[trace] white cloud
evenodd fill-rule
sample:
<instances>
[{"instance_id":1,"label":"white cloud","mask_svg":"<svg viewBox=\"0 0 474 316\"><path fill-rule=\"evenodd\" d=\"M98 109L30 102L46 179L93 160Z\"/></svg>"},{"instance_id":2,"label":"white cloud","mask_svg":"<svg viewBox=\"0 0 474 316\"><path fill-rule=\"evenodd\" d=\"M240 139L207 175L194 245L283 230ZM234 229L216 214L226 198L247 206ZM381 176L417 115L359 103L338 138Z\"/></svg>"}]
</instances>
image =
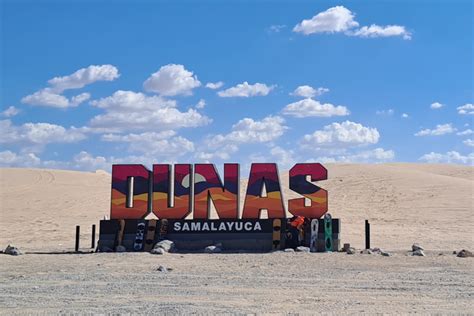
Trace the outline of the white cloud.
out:
<instances>
[{"instance_id":1,"label":"white cloud","mask_svg":"<svg viewBox=\"0 0 474 316\"><path fill-rule=\"evenodd\" d=\"M474 147L474 140L472 139L468 139L464 141L463 140L463 144L470 147Z\"/></svg>"},{"instance_id":2,"label":"white cloud","mask_svg":"<svg viewBox=\"0 0 474 316\"><path fill-rule=\"evenodd\" d=\"M89 153L85 151L81 151L80 153L74 156L73 161L73 168L83 170L95 170L100 169L105 170L109 170L111 166L111 162L107 161L106 157L98 156L94 157Z\"/></svg>"},{"instance_id":3,"label":"white cloud","mask_svg":"<svg viewBox=\"0 0 474 316\"><path fill-rule=\"evenodd\" d=\"M419 158L420 161L431 163L456 163L474 165L474 153L470 153L469 155L465 156L456 151L451 151L444 154L432 152L424 155Z\"/></svg>"},{"instance_id":4,"label":"white cloud","mask_svg":"<svg viewBox=\"0 0 474 316\"><path fill-rule=\"evenodd\" d=\"M224 84L222 81L219 81L214 83L210 82L205 85L205 87L213 90L221 88Z\"/></svg>"},{"instance_id":5,"label":"white cloud","mask_svg":"<svg viewBox=\"0 0 474 316\"><path fill-rule=\"evenodd\" d=\"M301 142L302 146L308 149L317 150L323 148L332 147L341 148L358 146L363 145L374 144L378 142L380 135L376 128L366 127L358 123L348 121L340 123L333 123L324 127L323 130L317 130L312 134L308 134L304 136Z\"/></svg>"},{"instance_id":6,"label":"white cloud","mask_svg":"<svg viewBox=\"0 0 474 316\"><path fill-rule=\"evenodd\" d=\"M342 6L337 6L328 9L328 10L319 13L308 20L304 20L297 24L293 29L294 32L298 32L307 35L315 33L328 33L343 32L355 27L358 27L359 23L354 20L355 15L351 11L346 8Z\"/></svg>"},{"instance_id":7,"label":"white cloud","mask_svg":"<svg viewBox=\"0 0 474 316\"><path fill-rule=\"evenodd\" d=\"M363 151L355 154L345 156L341 156L336 159L339 162L367 162L383 162L392 161L395 156L395 152L392 150L385 150L382 148L378 148L371 150L367 151Z\"/></svg>"},{"instance_id":8,"label":"white cloud","mask_svg":"<svg viewBox=\"0 0 474 316\"><path fill-rule=\"evenodd\" d=\"M72 74L67 76L53 78L48 81L50 86L22 98L21 102L26 104L51 107L62 108L74 107L89 99L91 95L88 93L84 93L74 96L70 99L61 94L66 90L73 89L78 89L98 81L111 81L116 79L120 76L117 68L111 65L102 65L100 66L92 65L88 67L80 69Z\"/></svg>"},{"instance_id":9,"label":"white cloud","mask_svg":"<svg viewBox=\"0 0 474 316\"><path fill-rule=\"evenodd\" d=\"M299 96L307 98L311 98L317 96L319 96L327 92L329 92L329 89L322 87L316 88L316 89L312 87L307 85L303 85L296 88L293 93L290 94L294 96Z\"/></svg>"},{"instance_id":10,"label":"white cloud","mask_svg":"<svg viewBox=\"0 0 474 316\"><path fill-rule=\"evenodd\" d=\"M400 116L403 118L409 118L409 115L406 113L404 113Z\"/></svg>"},{"instance_id":11,"label":"white cloud","mask_svg":"<svg viewBox=\"0 0 474 316\"><path fill-rule=\"evenodd\" d=\"M465 136L474 134L474 131L470 129L467 129L461 132L459 132L455 135L461 136Z\"/></svg>"},{"instance_id":12,"label":"white cloud","mask_svg":"<svg viewBox=\"0 0 474 316\"><path fill-rule=\"evenodd\" d=\"M274 146L270 151L271 156L275 159L276 159L276 163L278 163L279 168L282 168L279 170L285 170L291 168L296 162L296 160L294 156L294 151L292 150L287 150L282 148L278 146Z\"/></svg>"},{"instance_id":13,"label":"white cloud","mask_svg":"<svg viewBox=\"0 0 474 316\"><path fill-rule=\"evenodd\" d=\"M8 150L0 152L0 167L35 167L39 166L41 162L39 158L33 153L18 154Z\"/></svg>"},{"instance_id":14,"label":"white cloud","mask_svg":"<svg viewBox=\"0 0 474 316\"><path fill-rule=\"evenodd\" d=\"M392 109L387 109L389 110L378 110L376 111L376 115L389 116L393 115L396 112Z\"/></svg>"},{"instance_id":15,"label":"white cloud","mask_svg":"<svg viewBox=\"0 0 474 316\"><path fill-rule=\"evenodd\" d=\"M275 86L274 85L268 86L265 84L260 83L250 84L245 81L243 83L222 91L219 91L218 94L221 97L246 97L261 96L265 96L269 94L273 90Z\"/></svg>"},{"instance_id":16,"label":"white cloud","mask_svg":"<svg viewBox=\"0 0 474 316\"><path fill-rule=\"evenodd\" d=\"M130 134L126 135L108 134L102 136L102 141L128 143L128 151L135 153L143 153L149 156L158 157L163 157L172 158L182 156L194 151L194 144L190 141L180 136L174 136L177 134L173 131L169 130L170 131L163 131L158 133L154 132L147 132L139 134Z\"/></svg>"},{"instance_id":17,"label":"white cloud","mask_svg":"<svg viewBox=\"0 0 474 316\"><path fill-rule=\"evenodd\" d=\"M336 106L332 104L328 103L321 104L319 101L308 98L286 105L284 109L282 110L283 114L292 116L300 118L307 117L321 117L342 116L346 116L350 114L350 111L344 106Z\"/></svg>"},{"instance_id":18,"label":"white cloud","mask_svg":"<svg viewBox=\"0 0 474 316\"><path fill-rule=\"evenodd\" d=\"M118 78L120 75L117 68L112 65L92 65L88 67L80 69L70 75L61 77L56 77L47 81L50 85L53 92L60 93L66 90L73 89L78 89L98 81L112 81Z\"/></svg>"},{"instance_id":19,"label":"white cloud","mask_svg":"<svg viewBox=\"0 0 474 316\"><path fill-rule=\"evenodd\" d=\"M203 109L206 105L206 103L204 99L200 99L196 105L195 107L198 109Z\"/></svg>"},{"instance_id":20,"label":"white cloud","mask_svg":"<svg viewBox=\"0 0 474 316\"><path fill-rule=\"evenodd\" d=\"M318 33L343 33L349 36L355 36L369 38L382 37L401 36L406 40L411 39L411 34L406 30L404 26L394 25L381 26L373 24L369 26L364 26L358 29L359 23L355 19L355 14L343 6L336 6L317 14L310 19L301 21L293 28L293 32L302 33L306 35Z\"/></svg>"},{"instance_id":21,"label":"white cloud","mask_svg":"<svg viewBox=\"0 0 474 316\"><path fill-rule=\"evenodd\" d=\"M271 25L271 26L267 28L267 32L270 33L278 33L282 30L288 26L285 25Z\"/></svg>"},{"instance_id":22,"label":"white cloud","mask_svg":"<svg viewBox=\"0 0 474 316\"><path fill-rule=\"evenodd\" d=\"M58 125L46 123L26 123L20 126L13 125L10 120L2 120L0 123L0 129L2 132L0 135L0 143L7 144L18 144L45 145L51 143L72 143L80 141L87 138L81 130L74 127L68 128L68 129Z\"/></svg>"},{"instance_id":23,"label":"white cloud","mask_svg":"<svg viewBox=\"0 0 474 316\"><path fill-rule=\"evenodd\" d=\"M449 124L438 124L435 129L424 129L414 134L416 136L438 136L452 133L456 131L457 129L453 127L451 123L447 123Z\"/></svg>"},{"instance_id":24,"label":"white cloud","mask_svg":"<svg viewBox=\"0 0 474 316\"><path fill-rule=\"evenodd\" d=\"M143 84L145 91L157 93L164 96L191 95L194 88L201 86L200 82L192 72L185 69L183 65L175 64L170 64L163 66L156 72L151 75Z\"/></svg>"},{"instance_id":25,"label":"white cloud","mask_svg":"<svg viewBox=\"0 0 474 316\"><path fill-rule=\"evenodd\" d=\"M70 99L60 94L53 92L53 90L49 88L45 88L25 97L22 98L21 102L25 104L61 108L75 107L82 103L90 98L90 93L84 93L74 96Z\"/></svg>"},{"instance_id":26,"label":"white cloud","mask_svg":"<svg viewBox=\"0 0 474 316\"><path fill-rule=\"evenodd\" d=\"M287 128L284 124L284 119L277 116L269 116L260 121L256 121L250 118L244 118L232 126L232 130L229 134L223 135L216 135L207 143L212 147L216 148L228 142L237 144L248 143L263 143L272 141L282 136Z\"/></svg>"},{"instance_id":27,"label":"white cloud","mask_svg":"<svg viewBox=\"0 0 474 316\"><path fill-rule=\"evenodd\" d=\"M20 113L20 110L13 106L9 106L7 109L0 113L1 116L6 117L11 117L15 116Z\"/></svg>"},{"instance_id":28,"label":"white cloud","mask_svg":"<svg viewBox=\"0 0 474 316\"><path fill-rule=\"evenodd\" d=\"M406 30L404 26L394 25L381 26L373 24L369 26L364 26L354 31L350 31L346 33L347 35L368 38L384 37L401 36L406 40L411 40L411 33Z\"/></svg>"},{"instance_id":29,"label":"white cloud","mask_svg":"<svg viewBox=\"0 0 474 316\"><path fill-rule=\"evenodd\" d=\"M229 159L231 154L237 152L240 144L265 143L270 143L283 135L287 128L284 124L284 119L277 116L269 116L259 121L249 118L242 119L232 126L232 131L227 134L220 134L211 136L206 139L203 146L197 152L195 156L199 159L208 161L214 158Z\"/></svg>"},{"instance_id":30,"label":"white cloud","mask_svg":"<svg viewBox=\"0 0 474 316\"><path fill-rule=\"evenodd\" d=\"M149 96L131 91L124 91L118 90L111 96L90 102L92 105L106 110L106 113L95 116L89 124L92 128L104 131L119 132L126 130L142 130L146 129L155 130L161 130L174 129L186 127L196 127L206 125L210 123L211 119L201 114L194 109L190 109L185 112L181 112L177 107L176 101L165 99L159 96Z\"/></svg>"},{"instance_id":31,"label":"white cloud","mask_svg":"<svg viewBox=\"0 0 474 316\"><path fill-rule=\"evenodd\" d=\"M464 115L474 115L474 105L469 103L459 107L457 107L458 113Z\"/></svg>"},{"instance_id":32,"label":"white cloud","mask_svg":"<svg viewBox=\"0 0 474 316\"><path fill-rule=\"evenodd\" d=\"M430 107L432 109L439 109L445 106L445 105L438 102L435 102L431 104Z\"/></svg>"}]
</instances>

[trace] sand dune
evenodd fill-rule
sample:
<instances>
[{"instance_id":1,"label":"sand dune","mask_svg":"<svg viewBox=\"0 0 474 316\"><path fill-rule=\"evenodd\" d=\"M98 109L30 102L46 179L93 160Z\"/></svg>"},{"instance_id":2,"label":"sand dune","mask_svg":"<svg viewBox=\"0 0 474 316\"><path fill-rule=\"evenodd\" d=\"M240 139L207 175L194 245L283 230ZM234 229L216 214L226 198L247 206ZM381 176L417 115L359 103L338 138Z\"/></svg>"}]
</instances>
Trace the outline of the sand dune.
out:
<instances>
[{"instance_id":1,"label":"sand dune","mask_svg":"<svg viewBox=\"0 0 474 316\"><path fill-rule=\"evenodd\" d=\"M30 254L17 257L0 255L0 314L55 313L196 314L243 314L332 313L336 314L417 313L443 313L464 312L472 310L473 258L457 258L451 251L472 247L474 167L404 164L368 165L328 164L329 180L320 183L329 193L329 206L331 214L342 219L342 240L362 249L364 220L369 219L372 224L373 245L392 251L392 258L375 255L332 253L293 253L279 252L267 254L170 254L159 256L143 253L54 254ZM30 169L0 169L1 192L0 245L12 243L23 250L72 250L74 242L74 229L76 224L82 225L81 241L84 249L90 245L90 226L109 213L110 174ZM427 257L414 257L407 251L415 240L426 248ZM169 273L161 273L156 270L159 265L174 269ZM288 188L288 176L283 173L281 180L283 188ZM297 197L285 189L284 198ZM245 193L245 179L240 190Z\"/></svg>"},{"instance_id":2,"label":"sand dune","mask_svg":"<svg viewBox=\"0 0 474 316\"><path fill-rule=\"evenodd\" d=\"M372 225L372 245L395 250L407 249L415 240L430 249L446 250L467 247L473 244L472 228L474 221L474 168L466 166L415 164L358 165L352 164L327 164L329 179L319 184L329 192L329 210L332 215L342 219L342 241L351 243L357 247L363 247L364 220L369 219ZM25 250L56 250L69 249L73 247L75 225L82 225L81 241L86 246L89 242L91 224L97 224L100 219L109 214L110 192L110 175L104 172L93 173L69 171L34 169L0 169L0 198L1 202L0 245L12 243ZM282 172L281 179L285 199L299 197L288 189L288 172ZM243 199L247 181L241 180L241 199Z\"/></svg>"}]
</instances>

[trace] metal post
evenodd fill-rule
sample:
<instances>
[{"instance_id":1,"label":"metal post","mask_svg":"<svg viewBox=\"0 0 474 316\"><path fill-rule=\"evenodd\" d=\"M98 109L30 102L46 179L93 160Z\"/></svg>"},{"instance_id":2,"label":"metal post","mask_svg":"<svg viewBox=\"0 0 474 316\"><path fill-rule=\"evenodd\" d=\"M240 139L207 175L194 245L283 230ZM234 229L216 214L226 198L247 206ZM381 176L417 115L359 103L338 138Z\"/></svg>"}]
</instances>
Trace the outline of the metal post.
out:
<instances>
[{"instance_id":1,"label":"metal post","mask_svg":"<svg viewBox=\"0 0 474 316\"><path fill-rule=\"evenodd\" d=\"M370 225L368 220L365 220L365 247L366 249L370 249Z\"/></svg>"},{"instance_id":2,"label":"metal post","mask_svg":"<svg viewBox=\"0 0 474 316\"><path fill-rule=\"evenodd\" d=\"M95 248L95 244L96 232L96 226L94 223L92 226L92 233L91 248Z\"/></svg>"},{"instance_id":3,"label":"metal post","mask_svg":"<svg viewBox=\"0 0 474 316\"><path fill-rule=\"evenodd\" d=\"M80 230L80 226L76 226L76 230L75 247L75 251L78 252L79 250L79 246Z\"/></svg>"}]
</instances>

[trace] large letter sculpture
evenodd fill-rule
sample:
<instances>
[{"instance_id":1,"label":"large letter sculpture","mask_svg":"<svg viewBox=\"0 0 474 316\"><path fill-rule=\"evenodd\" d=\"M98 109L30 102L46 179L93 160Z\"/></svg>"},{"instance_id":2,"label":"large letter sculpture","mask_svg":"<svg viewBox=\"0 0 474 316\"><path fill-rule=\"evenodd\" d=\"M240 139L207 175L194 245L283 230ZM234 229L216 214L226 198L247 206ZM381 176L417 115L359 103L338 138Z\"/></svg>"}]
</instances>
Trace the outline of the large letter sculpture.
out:
<instances>
[{"instance_id":1,"label":"large letter sculpture","mask_svg":"<svg viewBox=\"0 0 474 316\"><path fill-rule=\"evenodd\" d=\"M277 167L275 163L253 163L251 167L244 207L242 217L248 219L253 218L258 219L262 209L266 209L268 214L268 218L286 218L281 192ZM267 196L263 198L262 193L264 184L265 185Z\"/></svg>"},{"instance_id":2,"label":"large letter sculpture","mask_svg":"<svg viewBox=\"0 0 474 316\"><path fill-rule=\"evenodd\" d=\"M149 191L150 171L142 165L134 164L130 164L128 165L113 165L112 170L112 181L111 204L111 219L137 219L145 217L150 211Z\"/></svg>"},{"instance_id":3,"label":"large letter sculpture","mask_svg":"<svg viewBox=\"0 0 474 316\"><path fill-rule=\"evenodd\" d=\"M239 199L238 195L239 183L239 164L224 164L224 186L213 164L195 164L194 187L194 219L206 219L210 218L210 203L212 198L219 219L238 219Z\"/></svg>"},{"instance_id":4,"label":"large letter sculpture","mask_svg":"<svg viewBox=\"0 0 474 316\"><path fill-rule=\"evenodd\" d=\"M291 199L288 202L289 212L296 216L303 216L309 218L320 218L327 212L328 208L327 191L305 180L307 175L311 176L311 181L326 180L327 178L327 170L320 163L304 163L300 164L296 164L293 168L290 169L290 189L302 195L311 200L311 206L305 206L305 198Z\"/></svg>"},{"instance_id":5,"label":"large letter sculpture","mask_svg":"<svg viewBox=\"0 0 474 316\"><path fill-rule=\"evenodd\" d=\"M191 188L191 171L192 169L190 164L176 164L174 169L174 196L172 196L170 189L170 172L171 166L166 164L153 165L153 212L158 218L173 219L184 219L191 211L191 200L190 196ZM172 206L172 201L174 197L174 205Z\"/></svg>"}]
</instances>

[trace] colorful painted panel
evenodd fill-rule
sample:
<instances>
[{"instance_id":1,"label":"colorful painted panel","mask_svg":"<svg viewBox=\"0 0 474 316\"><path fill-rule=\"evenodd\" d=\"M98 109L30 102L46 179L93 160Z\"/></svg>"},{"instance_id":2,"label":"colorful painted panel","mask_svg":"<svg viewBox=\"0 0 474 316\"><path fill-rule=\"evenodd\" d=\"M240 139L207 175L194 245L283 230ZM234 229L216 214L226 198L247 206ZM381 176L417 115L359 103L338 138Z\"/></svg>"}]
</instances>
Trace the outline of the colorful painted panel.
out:
<instances>
[{"instance_id":1,"label":"colorful painted panel","mask_svg":"<svg viewBox=\"0 0 474 316\"><path fill-rule=\"evenodd\" d=\"M145 217L149 212L149 189L150 171L142 165L136 164L126 164L122 165L112 165L112 182L111 205L110 219L136 219Z\"/></svg>"},{"instance_id":2,"label":"colorful painted panel","mask_svg":"<svg viewBox=\"0 0 474 316\"><path fill-rule=\"evenodd\" d=\"M259 218L262 209L267 209L268 214L268 218L286 218L285 214L279 180L277 165L273 163L252 163L249 179L242 218ZM267 195L266 197L262 197L262 191L264 184L266 189Z\"/></svg>"},{"instance_id":3,"label":"colorful painted panel","mask_svg":"<svg viewBox=\"0 0 474 316\"><path fill-rule=\"evenodd\" d=\"M176 164L174 169L174 196L171 196L170 191L170 178L171 166L167 164L158 164L153 166L153 212L158 218L175 219L184 219L191 211L190 187L191 183L191 171L192 169L190 164ZM174 205L171 204L174 198Z\"/></svg>"},{"instance_id":4,"label":"colorful painted panel","mask_svg":"<svg viewBox=\"0 0 474 316\"><path fill-rule=\"evenodd\" d=\"M220 219L236 219L238 216L238 211L239 165L237 164L224 164L224 186L213 164L195 164L194 187L194 219L209 219L210 203L212 198L217 214Z\"/></svg>"},{"instance_id":5,"label":"colorful painted panel","mask_svg":"<svg viewBox=\"0 0 474 316\"><path fill-rule=\"evenodd\" d=\"M311 200L311 206L305 206L305 198L289 199L288 204L289 212L296 216L303 216L307 218L320 218L328 211L328 196L327 191L305 180L307 175L311 176L311 181L326 180L327 178L327 170L320 163L303 163L294 165L290 170L290 189L298 193Z\"/></svg>"}]
</instances>

